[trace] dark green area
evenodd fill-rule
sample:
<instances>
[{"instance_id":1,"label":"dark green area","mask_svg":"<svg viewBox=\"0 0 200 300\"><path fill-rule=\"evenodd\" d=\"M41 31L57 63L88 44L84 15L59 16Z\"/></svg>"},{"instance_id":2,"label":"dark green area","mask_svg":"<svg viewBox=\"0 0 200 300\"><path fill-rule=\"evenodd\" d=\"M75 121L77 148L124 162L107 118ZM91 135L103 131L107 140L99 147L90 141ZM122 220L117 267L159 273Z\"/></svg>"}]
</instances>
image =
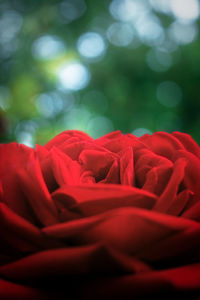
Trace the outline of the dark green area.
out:
<instances>
[{"instance_id":1,"label":"dark green area","mask_svg":"<svg viewBox=\"0 0 200 300\"><path fill-rule=\"evenodd\" d=\"M162 12L150 5L156 1L117 0L113 1L83 0L48 1L24 0L1 0L0 5L0 134L1 142L17 141L28 145L43 144L58 133L68 129L79 129L87 132L95 138L113 130L120 130L124 133L132 133L139 135L148 132L163 131L172 132L177 130L188 133L199 143L200 139L200 83L200 51L199 18L184 20L179 19L172 13ZM84 87L77 90L59 87L59 68L74 61L80 63L87 68L91 77L88 83ZM105 47L104 55L92 59L81 54L77 47L77 42L80 36L88 32L94 32L99 34L103 39ZM45 36L59 39L65 49L50 58L37 54L36 40ZM149 9L143 20L148 17L163 30L162 36L153 39L154 30L146 37L147 42L143 39L136 26L145 10L145 6ZM137 16L137 22L131 19L131 13L134 17L134 9L130 14L129 19L123 20L112 14L113 2L115 6L130 3L143 3L144 11L140 9ZM114 44L119 38L117 30L112 41L109 35L109 28L116 23L125 28L121 38L121 45ZM173 24L178 24L180 31L180 35L173 35ZM126 41L126 35L130 28L132 36L131 42ZM124 38L126 45L122 45ZM46 48L50 47L47 42Z\"/></svg>"}]
</instances>

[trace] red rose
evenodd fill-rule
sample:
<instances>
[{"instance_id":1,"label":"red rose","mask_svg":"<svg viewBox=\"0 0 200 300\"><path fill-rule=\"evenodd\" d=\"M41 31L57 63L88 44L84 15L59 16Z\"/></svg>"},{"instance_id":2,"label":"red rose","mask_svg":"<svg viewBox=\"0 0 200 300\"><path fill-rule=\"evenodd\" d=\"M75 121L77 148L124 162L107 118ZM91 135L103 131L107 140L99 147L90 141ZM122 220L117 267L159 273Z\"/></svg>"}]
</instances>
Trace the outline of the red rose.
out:
<instances>
[{"instance_id":1,"label":"red rose","mask_svg":"<svg viewBox=\"0 0 200 300\"><path fill-rule=\"evenodd\" d=\"M95 140L80 131L65 131L53 139L43 147L38 145L33 149L15 143L0 145L0 292L0 299L88 299L133 299L147 296L172 297L188 296L188 299L194 299L200 292L200 148L189 135L177 132L170 134L160 132L138 138L130 134L123 135L119 132L114 132Z\"/></svg>"}]
</instances>

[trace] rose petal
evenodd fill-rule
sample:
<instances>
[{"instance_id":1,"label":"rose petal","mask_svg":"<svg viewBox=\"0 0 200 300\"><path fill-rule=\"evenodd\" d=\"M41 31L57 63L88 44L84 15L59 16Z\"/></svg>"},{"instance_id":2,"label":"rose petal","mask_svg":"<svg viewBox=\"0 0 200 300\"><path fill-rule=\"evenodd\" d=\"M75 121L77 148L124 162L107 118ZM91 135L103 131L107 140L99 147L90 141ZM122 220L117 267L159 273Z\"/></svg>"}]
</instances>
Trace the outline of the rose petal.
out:
<instances>
[{"instance_id":1,"label":"rose petal","mask_svg":"<svg viewBox=\"0 0 200 300\"><path fill-rule=\"evenodd\" d=\"M165 188L167 184L169 179L172 172L172 168L171 167L161 166L163 165L156 167L154 167L148 171L146 175L146 179L144 184L141 188L157 195L160 195L163 191Z\"/></svg>"},{"instance_id":2,"label":"rose petal","mask_svg":"<svg viewBox=\"0 0 200 300\"><path fill-rule=\"evenodd\" d=\"M200 242L199 238L200 234L200 224L196 222L192 222L189 224L187 223L185 228L179 231L177 231L170 235L164 237L160 240L146 248L141 249L137 254L138 257L148 262L157 262L162 265L160 267L169 268L170 264L175 265L182 265L199 261L200 257ZM183 221L184 224L184 218Z\"/></svg>"},{"instance_id":3,"label":"rose petal","mask_svg":"<svg viewBox=\"0 0 200 300\"><path fill-rule=\"evenodd\" d=\"M107 173L108 173L111 166L113 162L117 157L113 154L112 153L107 151L107 152L104 151L90 150L87 149L82 151L79 157L79 162L85 170L89 170L93 173L95 178L96 178L96 181L100 181L101 179L105 178Z\"/></svg>"},{"instance_id":4,"label":"rose petal","mask_svg":"<svg viewBox=\"0 0 200 300\"><path fill-rule=\"evenodd\" d=\"M155 195L143 190L132 187L116 185L108 184L97 184L99 185L91 184L77 186L64 186L52 194L54 201L59 202L65 203L66 209L75 209L77 208L82 211L85 216L89 216L101 213L108 210L120 207L132 206L145 208L150 209L154 205L157 198Z\"/></svg>"},{"instance_id":5,"label":"rose petal","mask_svg":"<svg viewBox=\"0 0 200 300\"><path fill-rule=\"evenodd\" d=\"M183 218L187 218L200 222L200 201L197 202L191 207L183 212L182 216Z\"/></svg>"},{"instance_id":6,"label":"rose petal","mask_svg":"<svg viewBox=\"0 0 200 300\"><path fill-rule=\"evenodd\" d=\"M156 261L163 257L167 259L174 255L175 257L181 253L186 252L187 256L194 245L197 252L198 250L198 238L200 227L199 223L185 219L162 214L137 208L119 208L96 216L72 221L48 227L43 229L43 232L49 236L61 238L61 239L73 241L78 244L101 242L122 252L128 254L137 254L138 257L144 258L152 261ZM172 246L173 247L167 246L167 243ZM184 243L186 244L184 248Z\"/></svg>"},{"instance_id":7,"label":"rose petal","mask_svg":"<svg viewBox=\"0 0 200 300\"><path fill-rule=\"evenodd\" d=\"M117 132L114 132L114 134L109 134L96 140L95 139L95 144L105 148L110 151L114 153L118 153L121 151L123 151L128 148L131 147L135 146L136 143L138 143L138 138L133 136L131 136L131 138L127 135L122 135L121 132Z\"/></svg>"},{"instance_id":8,"label":"rose petal","mask_svg":"<svg viewBox=\"0 0 200 300\"><path fill-rule=\"evenodd\" d=\"M49 151L44 147L40 145L36 144L35 149L35 150L37 154L38 160L39 158L40 163L44 160L45 160L49 153Z\"/></svg>"},{"instance_id":9,"label":"rose petal","mask_svg":"<svg viewBox=\"0 0 200 300\"><path fill-rule=\"evenodd\" d=\"M30 160L32 154L34 154L34 149L15 143L5 144L0 145L0 166L1 164L0 173L0 177L2 189L1 198L2 196L2 202L6 203L11 209L21 216L29 220L34 223L35 219L27 201L21 189L20 188L17 176L19 170L24 168L24 163Z\"/></svg>"},{"instance_id":10,"label":"rose petal","mask_svg":"<svg viewBox=\"0 0 200 300\"><path fill-rule=\"evenodd\" d=\"M56 212L55 207L52 201L44 181L41 171L39 163L35 155L36 155L35 150L27 147L23 145L19 145L15 143L8 145L2 145L0 148L1 154L1 158L3 165L7 163L7 169L4 165L4 170L9 169L9 172L1 174L2 178L3 194L3 201L17 213L22 216L35 223L35 218L39 217L40 221L45 222L49 224L55 223L57 219L55 217ZM6 157L6 153L9 154L9 161L7 155ZM35 213L34 215L33 210Z\"/></svg>"},{"instance_id":11,"label":"rose petal","mask_svg":"<svg viewBox=\"0 0 200 300\"><path fill-rule=\"evenodd\" d=\"M154 154L154 153L147 149L141 149L135 152L135 176L137 184L139 187L143 187L147 179L148 180L154 180L154 184L151 189L157 194L158 193L162 192L162 191L169 179L173 165L173 163L168 159L159 155ZM153 172L155 174L150 175L151 173L148 175L149 172ZM149 176L152 178L147 178L147 176Z\"/></svg>"},{"instance_id":12,"label":"rose petal","mask_svg":"<svg viewBox=\"0 0 200 300\"><path fill-rule=\"evenodd\" d=\"M184 181L188 189L189 189L195 193L197 196L198 194L198 199L200 196L200 183L199 185L200 179L200 159L199 159L193 154L189 152L182 150L181 151L177 151L174 155L174 157L175 159L184 158L188 161L188 163L185 170L185 174Z\"/></svg>"},{"instance_id":13,"label":"rose petal","mask_svg":"<svg viewBox=\"0 0 200 300\"><path fill-rule=\"evenodd\" d=\"M111 140L113 141L113 140L123 137L123 136L120 130L116 130L116 131L109 133L95 140L95 143L99 145L104 146L105 144L106 143Z\"/></svg>"},{"instance_id":14,"label":"rose petal","mask_svg":"<svg viewBox=\"0 0 200 300\"><path fill-rule=\"evenodd\" d=\"M120 179L119 168L119 164L118 160L115 159L112 164L112 166L111 166L109 171L105 178L106 179L104 179L98 182L101 183L107 183L120 184Z\"/></svg>"},{"instance_id":15,"label":"rose petal","mask_svg":"<svg viewBox=\"0 0 200 300\"><path fill-rule=\"evenodd\" d=\"M195 142L189 134L178 132L173 132L172 135L174 136L182 143L186 150L196 155L196 156L200 158L200 149L199 145Z\"/></svg>"},{"instance_id":16,"label":"rose petal","mask_svg":"<svg viewBox=\"0 0 200 300\"><path fill-rule=\"evenodd\" d=\"M86 150L97 151L107 153L112 153L105 148L97 145L96 145L93 140L89 141L88 140L78 141L76 140L71 143L71 141L69 144L69 140L65 140L67 141L61 145L63 146L58 148L62 151L72 159L78 161L79 159L79 155L80 155L82 151Z\"/></svg>"},{"instance_id":17,"label":"rose petal","mask_svg":"<svg viewBox=\"0 0 200 300\"><path fill-rule=\"evenodd\" d=\"M46 185L44 181L38 159L32 155L28 161L28 165L24 164L22 168L18 170L18 177L20 186L24 194L27 198L31 206L31 207L41 224L46 225L54 224L58 222L57 215L56 207L52 200Z\"/></svg>"},{"instance_id":18,"label":"rose petal","mask_svg":"<svg viewBox=\"0 0 200 300\"><path fill-rule=\"evenodd\" d=\"M177 216L181 214L181 213L184 209L190 200L191 197L194 193L189 190L183 190L177 195L171 203L171 204L166 212L168 214L177 215Z\"/></svg>"},{"instance_id":19,"label":"rose petal","mask_svg":"<svg viewBox=\"0 0 200 300\"><path fill-rule=\"evenodd\" d=\"M73 161L73 160L58 149L53 147L51 151L52 151L51 156L52 154L52 167L54 175L58 184L61 186L65 184L71 185L75 185L79 184L80 180L81 169L79 164L75 161Z\"/></svg>"},{"instance_id":20,"label":"rose petal","mask_svg":"<svg viewBox=\"0 0 200 300\"><path fill-rule=\"evenodd\" d=\"M56 147L62 147L62 145L65 141L71 137L74 137L79 139L79 141L83 140L87 140L91 141L93 139L85 133L81 131L77 130L68 130L59 134L54 138L49 141L45 146L46 149L50 150L53 146Z\"/></svg>"},{"instance_id":21,"label":"rose petal","mask_svg":"<svg viewBox=\"0 0 200 300\"><path fill-rule=\"evenodd\" d=\"M146 180L143 186L142 185L142 189L148 191L152 193L155 193L155 187L157 186L158 180L158 175L157 168L155 167L153 168L148 171L147 170Z\"/></svg>"},{"instance_id":22,"label":"rose petal","mask_svg":"<svg viewBox=\"0 0 200 300\"><path fill-rule=\"evenodd\" d=\"M153 209L160 212L165 212L168 210L177 194L179 186L184 177L185 171L185 169L187 162L185 159L181 158L177 160L174 165L174 169L171 177L164 191L156 203Z\"/></svg>"},{"instance_id":23,"label":"rose petal","mask_svg":"<svg viewBox=\"0 0 200 300\"><path fill-rule=\"evenodd\" d=\"M127 254L135 254L139 255L140 251L149 247L156 247L158 242L162 239L168 238L178 232L184 231L191 227L197 226L195 223L186 219L177 218L167 215L160 214L137 208L121 208L119 209L113 210L102 216L102 222L97 222L92 228L92 226L83 232L80 232L78 237L79 242L102 242L109 246L110 246ZM183 248L178 250L183 251Z\"/></svg>"},{"instance_id":24,"label":"rose petal","mask_svg":"<svg viewBox=\"0 0 200 300\"><path fill-rule=\"evenodd\" d=\"M41 233L39 229L15 213L11 210L4 204L0 202L0 215L1 223L0 234L1 238L8 242L7 247L11 246L17 250L24 252L33 251L40 249L43 245L43 238ZM5 243L2 248L6 247Z\"/></svg>"},{"instance_id":25,"label":"rose petal","mask_svg":"<svg viewBox=\"0 0 200 300\"><path fill-rule=\"evenodd\" d=\"M0 275L9 280L16 280L24 282L36 282L47 278L59 276L68 276L72 277L76 275L99 274L104 276L110 274L119 274L141 272L145 270L149 270L149 267L137 259L131 258L102 245L97 244L83 247L75 247L43 251L30 255L15 262L13 262L4 266L0 266Z\"/></svg>"},{"instance_id":26,"label":"rose petal","mask_svg":"<svg viewBox=\"0 0 200 300\"><path fill-rule=\"evenodd\" d=\"M36 300L34 299L41 300L53 300L52 296L53 295L49 293L45 293L43 290L18 284L1 279L0 280L0 299L5 300L14 300L12 299L19 300Z\"/></svg>"},{"instance_id":27,"label":"rose petal","mask_svg":"<svg viewBox=\"0 0 200 300\"><path fill-rule=\"evenodd\" d=\"M55 178L53 170L52 155L52 150L50 150L44 159L40 162L40 166L43 178L44 178L44 180L49 192L51 193L56 190L59 186Z\"/></svg>"},{"instance_id":28,"label":"rose petal","mask_svg":"<svg viewBox=\"0 0 200 300\"><path fill-rule=\"evenodd\" d=\"M97 215L99 216L94 216L70 221L50 226L44 227L42 230L42 232L49 236L61 239L66 239L71 237L76 236L85 231L85 232L89 229L94 227L96 224L101 223L104 216L100 215L102 216Z\"/></svg>"},{"instance_id":29,"label":"rose petal","mask_svg":"<svg viewBox=\"0 0 200 300\"><path fill-rule=\"evenodd\" d=\"M152 135L144 134L140 139L149 149L157 154L165 157L169 159L172 159L173 155L175 150L183 149L184 151L184 147L180 141L174 136L165 132L157 132Z\"/></svg>"},{"instance_id":30,"label":"rose petal","mask_svg":"<svg viewBox=\"0 0 200 300\"><path fill-rule=\"evenodd\" d=\"M100 280L89 284L84 286L82 290L82 295L84 295L84 299L92 300L93 299L107 299L105 300L114 299L142 299L146 299L150 297L156 297L156 299L199 299L195 297L199 296L200 286L200 263L190 265L172 269L161 271L152 271L140 274L123 276L115 278Z\"/></svg>"},{"instance_id":31,"label":"rose petal","mask_svg":"<svg viewBox=\"0 0 200 300\"><path fill-rule=\"evenodd\" d=\"M4 202L3 201L3 188L1 180L0 182L0 201Z\"/></svg>"},{"instance_id":32,"label":"rose petal","mask_svg":"<svg viewBox=\"0 0 200 300\"><path fill-rule=\"evenodd\" d=\"M1 164L0 173L0 178L2 178L7 174L7 170L14 172L12 171L14 171L23 164L23 162L29 158L30 154L34 152L34 149L28 147L24 145L15 143L13 142L14 143L6 144L1 144L0 147L0 166Z\"/></svg>"},{"instance_id":33,"label":"rose petal","mask_svg":"<svg viewBox=\"0 0 200 300\"><path fill-rule=\"evenodd\" d=\"M121 154L120 159L120 174L121 184L124 185L128 185L133 186L134 184L134 163L133 154L133 150L130 146L129 148L128 148Z\"/></svg>"}]
</instances>

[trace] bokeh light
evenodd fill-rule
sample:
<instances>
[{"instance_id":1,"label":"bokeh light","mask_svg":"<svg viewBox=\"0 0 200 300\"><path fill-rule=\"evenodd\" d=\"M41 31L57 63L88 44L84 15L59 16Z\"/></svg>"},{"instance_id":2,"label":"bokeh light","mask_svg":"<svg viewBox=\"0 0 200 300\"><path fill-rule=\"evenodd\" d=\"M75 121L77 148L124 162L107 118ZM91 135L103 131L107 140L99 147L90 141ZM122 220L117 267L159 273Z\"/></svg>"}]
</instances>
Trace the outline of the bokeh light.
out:
<instances>
[{"instance_id":1,"label":"bokeh light","mask_svg":"<svg viewBox=\"0 0 200 300\"><path fill-rule=\"evenodd\" d=\"M40 59L46 60L53 59L65 51L65 47L62 41L57 37L56 36L44 35L35 40L32 47L32 52L34 57Z\"/></svg>"},{"instance_id":2,"label":"bokeh light","mask_svg":"<svg viewBox=\"0 0 200 300\"><path fill-rule=\"evenodd\" d=\"M23 144L30 147L34 147L35 143L35 141L34 136L36 131L38 127L38 124L35 122L31 120L29 121L22 121L18 123L15 129L15 132L17 140L18 143Z\"/></svg>"},{"instance_id":3,"label":"bokeh light","mask_svg":"<svg viewBox=\"0 0 200 300\"><path fill-rule=\"evenodd\" d=\"M85 88L88 84L90 80L90 76L91 76L89 71L88 68L81 63L77 61L71 61L73 62L68 62L60 67L57 71L58 80L59 80L60 87L67 90L71 90L76 91Z\"/></svg>"},{"instance_id":4,"label":"bokeh light","mask_svg":"<svg viewBox=\"0 0 200 300\"><path fill-rule=\"evenodd\" d=\"M152 49L150 50L149 50L146 56L146 60L149 67L151 69L156 72L164 72L168 70L172 65L172 57L170 53L157 49Z\"/></svg>"},{"instance_id":5,"label":"bokeh light","mask_svg":"<svg viewBox=\"0 0 200 300\"><path fill-rule=\"evenodd\" d=\"M92 59L97 58L104 55L106 50L106 46L104 41L101 35L95 32L87 32L80 36L78 40L77 45L78 50L81 55L87 58L91 58Z\"/></svg>"},{"instance_id":6,"label":"bokeh light","mask_svg":"<svg viewBox=\"0 0 200 300\"><path fill-rule=\"evenodd\" d=\"M192 42L197 38L198 34L198 28L196 24L183 24L177 21L175 21L170 25L169 32L170 36L173 40L179 44L188 44Z\"/></svg>"},{"instance_id":7,"label":"bokeh light","mask_svg":"<svg viewBox=\"0 0 200 300\"><path fill-rule=\"evenodd\" d=\"M91 116L88 110L87 109L82 107L81 109L79 108L74 108L67 114L65 114L62 121L63 121L63 126L64 124L65 128L72 129L76 129L81 130L86 132L87 130L88 123L91 117Z\"/></svg>"},{"instance_id":8,"label":"bokeh light","mask_svg":"<svg viewBox=\"0 0 200 300\"><path fill-rule=\"evenodd\" d=\"M23 23L23 19L22 15L18 12L17 11L8 9L8 10L4 12L1 16L0 21L0 57L7 58L17 50L18 44L17 36L21 28Z\"/></svg>"},{"instance_id":9,"label":"bokeh light","mask_svg":"<svg viewBox=\"0 0 200 300\"><path fill-rule=\"evenodd\" d=\"M110 42L114 45L116 46L120 46L124 47L127 46L133 41L134 35L132 27L128 24L124 24L119 22L115 22L117 23L114 23L108 28L107 33L107 37Z\"/></svg>"},{"instance_id":10,"label":"bokeh light","mask_svg":"<svg viewBox=\"0 0 200 300\"><path fill-rule=\"evenodd\" d=\"M144 14L146 15L142 15L135 24L137 32L140 38L143 43L152 46L161 44L164 39L164 31L160 23L159 19L155 16L151 14Z\"/></svg>"},{"instance_id":11,"label":"bokeh light","mask_svg":"<svg viewBox=\"0 0 200 300\"><path fill-rule=\"evenodd\" d=\"M59 8L62 19L64 23L70 23L75 20L79 18L83 15L86 10L86 4L84 0L64 0L66 1L62 1L59 5Z\"/></svg>"},{"instance_id":12,"label":"bokeh light","mask_svg":"<svg viewBox=\"0 0 200 300\"><path fill-rule=\"evenodd\" d=\"M39 113L42 115L46 117L53 117L55 116L63 110L64 106L63 99L60 97L55 93L45 93L47 94L42 94L37 97L36 101L36 105Z\"/></svg>"},{"instance_id":13,"label":"bokeh light","mask_svg":"<svg viewBox=\"0 0 200 300\"><path fill-rule=\"evenodd\" d=\"M185 0L170 0L170 3L172 11L175 17L181 21L185 22L189 22L194 21L199 17L199 4L198 0L189 0L191 1Z\"/></svg>"},{"instance_id":14,"label":"bokeh light","mask_svg":"<svg viewBox=\"0 0 200 300\"><path fill-rule=\"evenodd\" d=\"M152 8L161 13L168 14L170 14L171 13L170 2L169 0L149 0L150 4L151 4Z\"/></svg>"},{"instance_id":15,"label":"bokeh light","mask_svg":"<svg viewBox=\"0 0 200 300\"><path fill-rule=\"evenodd\" d=\"M145 128L136 128L133 132L132 130L132 134L138 137L140 137L145 134L152 134L152 133L149 129Z\"/></svg>"},{"instance_id":16,"label":"bokeh light","mask_svg":"<svg viewBox=\"0 0 200 300\"><path fill-rule=\"evenodd\" d=\"M109 8L111 15L116 19L122 21L132 21L137 20L140 15L143 14L144 14L149 11L149 6L147 1L143 0L113 0L110 5Z\"/></svg>"}]
</instances>

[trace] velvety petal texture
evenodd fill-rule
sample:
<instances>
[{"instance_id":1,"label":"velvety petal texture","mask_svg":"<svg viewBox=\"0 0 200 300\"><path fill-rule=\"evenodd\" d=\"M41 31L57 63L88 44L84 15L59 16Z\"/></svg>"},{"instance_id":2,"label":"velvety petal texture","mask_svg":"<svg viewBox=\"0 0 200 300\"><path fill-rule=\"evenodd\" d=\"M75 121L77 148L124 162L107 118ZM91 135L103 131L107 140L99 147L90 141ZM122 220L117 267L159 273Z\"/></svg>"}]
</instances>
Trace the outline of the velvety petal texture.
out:
<instances>
[{"instance_id":1,"label":"velvety petal texture","mask_svg":"<svg viewBox=\"0 0 200 300\"><path fill-rule=\"evenodd\" d=\"M139 138L131 134L123 134L118 130L95 140L82 131L70 130L61 133L44 146L36 145L35 149L14 143L0 145L0 299L6 300L81 299L85 300L102 299L144 299L151 297L159 299L200 299L200 147L189 135L179 132L172 133L158 132L152 135L146 134Z\"/></svg>"}]
</instances>

